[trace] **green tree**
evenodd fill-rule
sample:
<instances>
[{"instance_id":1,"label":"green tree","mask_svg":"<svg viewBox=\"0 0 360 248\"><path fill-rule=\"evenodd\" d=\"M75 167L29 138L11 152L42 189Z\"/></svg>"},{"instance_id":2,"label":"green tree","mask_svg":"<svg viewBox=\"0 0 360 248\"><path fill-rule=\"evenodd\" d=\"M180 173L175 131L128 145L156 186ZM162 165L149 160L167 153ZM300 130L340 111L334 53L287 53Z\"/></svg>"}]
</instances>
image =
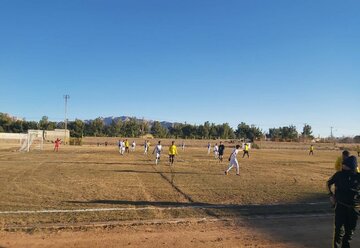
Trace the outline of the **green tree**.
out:
<instances>
[{"instance_id":1,"label":"green tree","mask_svg":"<svg viewBox=\"0 0 360 248\"><path fill-rule=\"evenodd\" d=\"M219 131L218 136L223 139L231 139L235 137L233 129L230 127L228 123L223 123L221 126L220 124L218 129Z\"/></svg>"},{"instance_id":2,"label":"green tree","mask_svg":"<svg viewBox=\"0 0 360 248\"><path fill-rule=\"evenodd\" d=\"M208 121L206 121L203 126L203 130L202 135L205 139L209 139L210 133L210 122Z\"/></svg>"},{"instance_id":3,"label":"green tree","mask_svg":"<svg viewBox=\"0 0 360 248\"><path fill-rule=\"evenodd\" d=\"M143 120L141 120L139 124L140 130L140 135L144 135L148 133L149 133L150 129L149 123L147 121Z\"/></svg>"},{"instance_id":4,"label":"green tree","mask_svg":"<svg viewBox=\"0 0 360 248\"><path fill-rule=\"evenodd\" d=\"M160 122L156 121L152 124L151 129L151 133L154 137L159 138L163 138L167 137L168 133L168 129L162 126Z\"/></svg>"},{"instance_id":5,"label":"green tree","mask_svg":"<svg viewBox=\"0 0 360 248\"><path fill-rule=\"evenodd\" d=\"M24 132L23 123L23 121L21 120L15 120L17 121L13 121L10 126L10 128L11 132L15 133L19 133Z\"/></svg>"},{"instance_id":6,"label":"green tree","mask_svg":"<svg viewBox=\"0 0 360 248\"><path fill-rule=\"evenodd\" d=\"M293 125L291 125L287 127L282 127L281 130L281 135L284 140L294 140L298 138L298 133L295 126Z\"/></svg>"},{"instance_id":7,"label":"green tree","mask_svg":"<svg viewBox=\"0 0 360 248\"><path fill-rule=\"evenodd\" d=\"M246 123L242 122L238 125L238 126L235 132L237 138L242 139L246 139L250 128Z\"/></svg>"},{"instance_id":8,"label":"green tree","mask_svg":"<svg viewBox=\"0 0 360 248\"><path fill-rule=\"evenodd\" d=\"M0 127L2 127L0 131L2 130L2 132L10 132L11 130L10 128L13 121L13 120L9 115L4 113L0 113Z\"/></svg>"},{"instance_id":9,"label":"green tree","mask_svg":"<svg viewBox=\"0 0 360 248\"><path fill-rule=\"evenodd\" d=\"M82 120L76 119L74 120L76 121L70 122L68 124L68 128L70 131L70 136L73 137L79 138L83 137L85 128L85 124Z\"/></svg>"},{"instance_id":10,"label":"green tree","mask_svg":"<svg viewBox=\"0 0 360 248\"><path fill-rule=\"evenodd\" d=\"M356 135L353 139L355 143L360 143L360 135Z\"/></svg>"},{"instance_id":11,"label":"green tree","mask_svg":"<svg viewBox=\"0 0 360 248\"><path fill-rule=\"evenodd\" d=\"M139 124L136 119L137 118L130 118L130 119L125 121L122 126L122 132L121 132L124 136L129 137L138 137L140 134L140 128Z\"/></svg>"},{"instance_id":12,"label":"green tree","mask_svg":"<svg viewBox=\"0 0 360 248\"><path fill-rule=\"evenodd\" d=\"M237 138L242 139L248 139L252 141L253 141L262 137L263 135L263 134L260 128L259 128L254 125L252 125L250 126L243 122L241 122L238 126L236 131L235 132Z\"/></svg>"},{"instance_id":13,"label":"green tree","mask_svg":"<svg viewBox=\"0 0 360 248\"><path fill-rule=\"evenodd\" d=\"M24 121L23 125L23 129L25 133L26 132L30 129L38 129L38 122L34 121Z\"/></svg>"},{"instance_id":14,"label":"green tree","mask_svg":"<svg viewBox=\"0 0 360 248\"><path fill-rule=\"evenodd\" d=\"M49 121L47 116L43 116L39 122L39 128L43 130L47 130L47 129L49 125Z\"/></svg>"},{"instance_id":15,"label":"green tree","mask_svg":"<svg viewBox=\"0 0 360 248\"><path fill-rule=\"evenodd\" d=\"M90 127L92 134L96 137L100 137L104 136L104 132L103 131L104 127L104 123L102 118L99 117L97 118L91 122Z\"/></svg>"},{"instance_id":16,"label":"green tree","mask_svg":"<svg viewBox=\"0 0 360 248\"><path fill-rule=\"evenodd\" d=\"M269 131L268 136L271 140L275 140L281 138L281 132L279 128L270 128Z\"/></svg>"},{"instance_id":17,"label":"green tree","mask_svg":"<svg viewBox=\"0 0 360 248\"><path fill-rule=\"evenodd\" d=\"M171 127L169 131L171 136L175 138L181 138L183 137L182 128L183 125L181 124L177 124L179 123L175 124Z\"/></svg>"},{"instance_id":18,"label":"green tree","mask_svg":"<svg viewBox=\"0 0 360 248\"><path fill-rule=\"evenodd\" d=\"M304 124L303 130L301 134L304 138L308 138L312 139L314 138L312 134L312 127L310 125L306 124Z\"/></svg>"},{"instance_id":19,"label":"green tree","mask_svg":"<svg viewBox=\"0 0 360 248\"><path fill-rule=\"evenodd\" d=\"M41 120L39 121L39 125L38 125L41 130L54 130L56 127L56 122L51 122L49 121L47 116L43 116Z\"/></svg>"},{"instance_id":20,"label":"green tree","mask_svg":"<svg viewBox=\"0 0 360 248\"><path fill-rule=\"evenodd\" d=\"M218 126L217 126L213 123L210 124L209 138L211 139L215 139L220 137L219 131L218 130Z\"/></svg>"},{"instance_id":21,"label":"green tree","mask_svg":"<svg viewBox=\"0 0 360 248\"><path fill-rule=\"evenodd\" d=\"M194 137L196 134L196 129L194 128L195 127L189 124L185 124L187 125L183 125L181 131L182 129L182 134L184 135L180 138L194 138Z\"/></svg>"}]
</instances>

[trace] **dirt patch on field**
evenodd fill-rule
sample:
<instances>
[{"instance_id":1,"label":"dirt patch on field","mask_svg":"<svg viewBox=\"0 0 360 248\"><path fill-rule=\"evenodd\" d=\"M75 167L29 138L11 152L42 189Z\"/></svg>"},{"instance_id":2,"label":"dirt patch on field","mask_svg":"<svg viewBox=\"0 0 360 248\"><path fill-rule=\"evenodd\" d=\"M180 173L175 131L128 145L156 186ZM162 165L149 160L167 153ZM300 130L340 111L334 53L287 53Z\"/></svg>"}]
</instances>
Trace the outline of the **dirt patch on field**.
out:
<instances>
[{"instance_id":1,"label":"dirt patch on field","mask_svg":"<svg viewBox=\"0 0 360 248\"><path fill-rule=\"evenodd\" d=\"M89 247L172 247L176 248L189 247L274 247L282 248L299 247L314 247L322 248L331 246L332 218L328 216L304 216L288 217L262 217L221 221L201 220L166 221L155 223L142 223L136 222L122 226L110 226L99 228L95 228L80 230L36 231L30 234L21 232L12 233L4 232L0 232L0 247ZM353 241L353 247L360 245L360 240L358 236Z\"/></svg>"},{"instance_id":2,"label":"dirt patch on field","mask_svg":"<svg viewBox=\"0 0 360 248\"><path fill-rule=\"evenodd\" d=\"M3 230L30 230L33 234L2 232L0 238L0 247L92 247L121 247L125 246L140 247L167 247L171 245L175 247L326 247L330 246L332 220L324 183L334 172L334 163L340 151L321 149L316 151L314 156L309 156L306 149L262 149L250 151L250 158L242 158L239 154L240 176L235 176L234 170L226 177L223 172L228 167L227 161L220 163L212 154L208 155L206 147L186 147L184 151L180 149L173 168L167 164L167 147L164 143L164 152L159 165L155 166L153 154L144 155L142 149L120 156L116 146L84 146L80 147L62 146L59 152L52 152L52 145L45 145L44 151L33 151L29 153L17 153L10 147L0 147L0 225ZM165 222L160 224L120 226L114 223L133 221L144 222L158 220ZM66 231L44 231L43 227L50 226L66 227ZM216 222L194 222L187 220L213 218ZM101 228L82 228L93 223L104 223ZM186 220L184 223L165 224L169 220ZM228 144L224 155L228 157L232 149Z\"/></svg>"}]
</instances>

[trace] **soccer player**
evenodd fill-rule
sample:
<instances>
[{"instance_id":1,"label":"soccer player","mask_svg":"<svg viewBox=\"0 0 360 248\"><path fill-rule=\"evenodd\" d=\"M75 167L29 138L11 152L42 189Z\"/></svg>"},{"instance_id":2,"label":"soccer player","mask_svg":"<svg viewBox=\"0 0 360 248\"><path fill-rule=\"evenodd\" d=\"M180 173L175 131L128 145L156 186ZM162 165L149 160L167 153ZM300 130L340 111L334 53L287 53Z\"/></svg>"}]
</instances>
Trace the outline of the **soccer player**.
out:
<instances>
[{"instance_id":1,"label":"soccer player","mask_svg":"<svg viewBox=\"0 0 360 248\"><path fill-rule=\"evenodd\" d=\"M131 150L134 152L136 148L136 144L134 140L131 145Z\"/></svg>"},{"instance_id":2,"label":"soccer player","mask_svg":"<svg viewBox=\"0 0 360 248\"><path fill-rule=\"evenodd\" d=\"M144 154L147 155L148 149L148 142L149 141L145 140L144 145Z\"/></svg>"},{"instance_id":3,"label":"soccer player","mask_svg":"<svg viewBox=\"0 0 360 248\"><path fill-rule=\"evenodd\" d=\"M219 148L216 142L213 149L215 159L219 158L218 157L218 152Z\"/></svg>"},{"instance_id":4,"label":"soccer player","mask_svg":"<svg viewBox=\"0 0 360 248\"><path fill-rule=\"evenodd\" d=\"M314 152L314 147L312 144L309 149L309 155L314 155L313 150Z\"/></svg>"},{"instance_id":5,"label":"soccer player","mask_svg":"<svg viewBox=\"0 0 360 248\"><path fill-rule=\"evenodd\" d=\"M152 154L156 153L156 155L155 164L158 165L158 161L159 162L162 149L161 141L158 141L158 143L155 147L152 153Z\"/></svg>"},{"instance_id":6,"label":"soccer player","mask_svg":"<svg viewBox=\"0 0 360 248\"><path fill-rule=\"evenodd\" d=\"M208 148L207 153L210 154L211 148L211 143L209 142L208 141L207 150Z\"/></svg>"},{"instance_id":7,"label":"soccer player","mask_svg":"<svg viewBox=\"0 0 360 248\"><path fill-rule=\"evenodd\" d=\"M360 156L360 146L358 144L356 148L356 149L358 156L359 158Z\"/></svg>"},{"instance_id":8,"label":"soccer player","mask_svg":"<svg viewBox=\"0 0 360 248\"><path fill-rule=\"evenodd\" d=\"M123 155L124 155L125 151L125 142L123 139L120 143L120 154Z\"/></svg>"},{"instance_id":9,"label":"soccer player","mask_svg":"<svg viewBox=\"0 0 360 248\"><path fill-rule=\"evenodd\" d=\"M129 153L130 152L129 147L130 147L129 143L130 142L126 139L124 143L125 147L125 152Z\"/></svg>"},{"instance_id":10,"label":"soccer player","mask_svg":"<svg viewBox=\"0 0 360 248\"><path fill-rule=\"evenodd\" d=\"M223 158L225 147L222 143L220 140L218 152L219 158L219 162L222 162L223 160Z\"/></svg>"},{"instance_id":11,"label":"soccer player","mask_svg":"<svg viewBox=\"0 0 360 248\"><path fill-rule=\"evenodd\" d=\"M173 165L174 161L174 159L175 155L179 154L177 152L177 148L174 141L172 141L172 145L169 148L169 161L170 165Z\"/></svg>"},{"instance_id":12,"label":"soccer player","mask_svg":"<svg viewBox=\"0 0 360 248\"><path fill-rule=\"evenodd\" d=\"M235 164L236 168L236 175L239 175L239 164L237 160L237 155L239 151L240 145L236 145L236 146L232 152L228 160L230 161L228 169L225 171L225 175L228 175L229 171L234 167Z\"/></svg>"},{"instance_id":13,"label":"soccer player","mask_svg":"<svg viewBox=\"0 0 360 248\"><path fill-rule=\"evenodd\" d=\"M358 218L360 205L360 174L356 172L357 164L356 156L350 156L343 161L343 169L335 173L327 182L327 186L329 193L331 203L335 206L335 219L333 243L333 248L339 248L350 247L350 241L355 230ZM335 195L332 190L332 185L335 185Z\"/></svg>"},{"instance_id":14,"label":"soccer player","mask_svg":"<svg viewBox=\"0 0 360 248\"><path fill-rule=\"evenodd\" d=\"M343 162L346 158L350 156L350 155L349 151L345 150L342 152L342 156L339 156L336 161L335 164L335 169L336 171L340 171L342 170L342 166Z\"/></svg>"},{"instance_id":15,"label":"soccer player","mask_svg":"<svg viewBox=\"0 0 360 248\"><path fill-rule=\"evenodd\" d=\"M118 142L118 147L120 155L121 153L122 142L120 139Z\"/></svg>"},{"instance_id":16,"label":"soccer player","mask_svg":"<svg viewBox=\"0 0 360 248\"><path fill-rule=\"evenodd\" d=\"M246 142L244 146L243 155L242 157L243 159L246 154L249 159L249 144L247 143Z\"/></svg>"},{"instance_id":17,"label":"soccer player","mask_svg":"<svg viewBox=\"0 0 360 248\"><path fill-rule=\"evenodd\" d=\"M182 141L182 149L184 152L185 148L185 143L186 142Z\"/></svg>"},{"instance_id":18,"label":"soccer player","mask_svg":"<svg viewBox=\"0 0 360 248\"><path fill-rule=\"evenodd\" d=\"M339 156L336 161L335 164L335 170L337 171L341 171L342 169L343 162L350 156L350 152L346 150L345 149L342 153L342 156ZM358 166L355 172L360 173L360 169Z\"/></svg>"},{"instance_id":19,"label":"soccer player","mask_svg":"<svg viewBox=\"0 0 360 248\"><path fill-rule=\"evenodd\" d=\"M57 138L54 142L55 143L54 150L54 151L58 152L59 148L59 146L61 143L61 139Z\"/></svg>"}]
</instances>

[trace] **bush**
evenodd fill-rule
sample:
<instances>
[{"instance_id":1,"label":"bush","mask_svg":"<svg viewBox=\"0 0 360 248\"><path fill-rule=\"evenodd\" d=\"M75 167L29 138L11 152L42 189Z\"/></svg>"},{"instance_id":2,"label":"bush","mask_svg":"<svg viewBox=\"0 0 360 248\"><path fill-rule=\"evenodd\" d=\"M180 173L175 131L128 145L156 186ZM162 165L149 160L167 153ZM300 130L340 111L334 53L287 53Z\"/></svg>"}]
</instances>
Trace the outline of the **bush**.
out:
<instances>
[{"instance_id":1,"label":"bush","mask_svg":"<svg viewBox=\"0 0 360 248\"><path fill-rule=\"evenodd\" d=\"M254 143L252 145L253 150L254 149L260 149L260 146L258 144Z\"/></svg>"},{"instance_id":2,"label":"bush","mask_svg":"<svg viewBox=\"0 0 360 248\"><path fill-rule=\"evenodd\" d=\"M82 138L70 138L69 144L72 145L82 145Z\"/></svg>"}]
</instances>

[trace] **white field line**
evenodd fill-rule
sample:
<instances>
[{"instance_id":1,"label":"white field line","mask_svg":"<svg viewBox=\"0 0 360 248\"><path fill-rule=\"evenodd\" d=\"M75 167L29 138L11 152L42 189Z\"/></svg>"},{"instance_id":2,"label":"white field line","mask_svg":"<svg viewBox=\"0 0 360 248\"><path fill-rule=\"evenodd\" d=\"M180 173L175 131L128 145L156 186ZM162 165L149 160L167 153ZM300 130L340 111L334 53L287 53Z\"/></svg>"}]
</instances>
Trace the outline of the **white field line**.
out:
<instances>
[{"instance_id":1,"label":"white field line","mask_svg":"<svg viewBox=\"0 0 360 248\"><path fill-rule=\"evenodd\" d=\"M31 214L54 213L75 213L90 212L125 211L130 211L153 210L157 210L162 209L166 210L179 209L221 209L221 208L225 209L229 209L240 208L244 211L248 210L252 206L262 206L266 207L285 205L279 203L280 204L276 204L264 205L260 204L244 205L244 209L240 206L230 205L194 205L184 206L154 207L150 206L146 207L133 208L135 207L127 208L101 208L79 209L64 209L32 210L28 210L6 211L0 211L0 215L13 214ZM287 204L284 204L289 206L300 205L320 205L328 202L314 202L312 203Z\"/></svg>"},{"instance_id":2,"label":"white field line","mask_svg":"<svg viewBox=\"0 0 360 248\"><path fill-rule=\"evenodd\" d=\"M71 228L72 231L75 228L79 228L87 227L91 228L98 227L121 226L144 225L172 224L190 223L219 222L239 221L241 222L245 220L255 220L253 221L261 220L262 222L268 220L273 220L273 219L281 221L281 219L287 220L291 218L292 219L300 218L303 219L308 218L312 220L322 218L328 219L330 217L334 214L306 214L302 215L299 214L295 215L287 215L275 216L273 215L264 217L258 216L250 216L238 218L194 218L164 219L142 220L120 221L94 222L82 223L58 223L38 224L27 226L20 226L12 225L4 227L2 230L14 230L18 229L22 230L38 228L43 229L56 229Z\"/></svg>"}]
</instances>

